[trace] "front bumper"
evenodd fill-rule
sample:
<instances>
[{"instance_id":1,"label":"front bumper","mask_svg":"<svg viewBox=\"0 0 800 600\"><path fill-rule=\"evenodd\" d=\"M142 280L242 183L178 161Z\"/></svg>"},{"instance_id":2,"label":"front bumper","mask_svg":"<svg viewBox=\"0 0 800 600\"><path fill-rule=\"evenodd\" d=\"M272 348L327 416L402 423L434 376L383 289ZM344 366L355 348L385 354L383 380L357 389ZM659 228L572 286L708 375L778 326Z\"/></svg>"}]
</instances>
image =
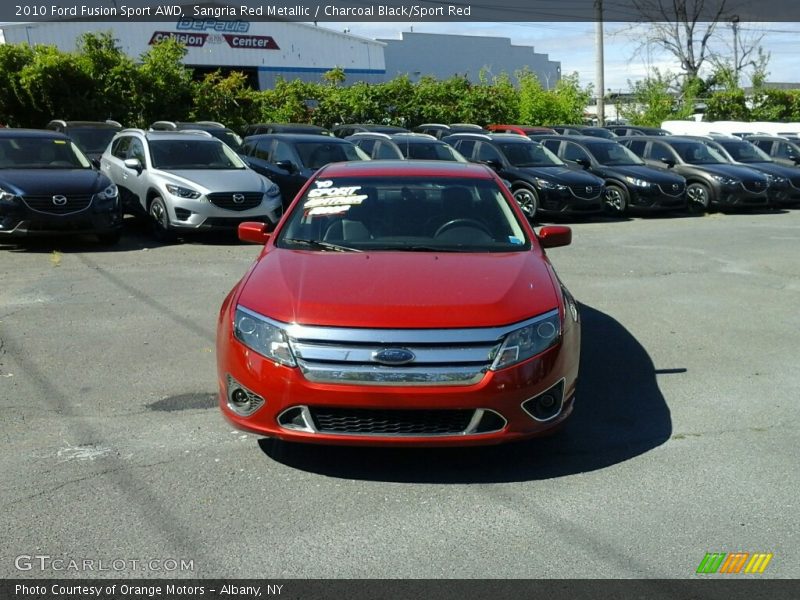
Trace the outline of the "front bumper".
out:
<instances>
[{"instance_id":1,"label":"front bumper","mask_svg":"<svg viewBox=\"0 0 800 600\"><path fill-rule=\"evenodd\" d=\"M770 203L770 197L768 188L764 188L760 190L756 191L749 189L743 184L719 184L714 187L714 202L721 207L767 207Z\"/></svg>"},{"instance_id":2,"label":"front bumper","mask_svg":"<svg viewBox=\"0 0 800 600\"><path fill-rule=\"evenodd\" d=\"M99 206L94 201L86 208L77 212L63 215L50 214L33 210L29 208L20 202L13 205L0 205L0 237L15 237L93 234L106 234L120 230L123 225L123 219L118 200Z\"/></svg>"},{"instance_id":3,"label":"front bumper","mask_svg":"<svg viewBox=\"0 0 800 600\"><path fill-rule=\"evenodd\" d=\"M646 188L632 186L628 186L631 207L636 208L658 210L678 210L687 208L687 201L685 191L685 186L681 185L677 191L670 188L666 189L662 186L656 185L651 185Z\"/></svg>"},{"instance_id":4,"label":"front bumper","mask_svg":"<svg viewBox=\"0 0 800 600\"><path fill-rule=\"evenodd\" d=\"M258 434L285 440L321 444L419 446L458 446L496 444L546 435L561 425L572 412L579 361L580 331L577 323L565 330L559 344L520 364L497 371L488 371L478 383L470 385L409 386L397 385L387 386L317 383L307 380L298 369L279 365L250 350L233 337L228 313L219 322L217 342L219 401L222 414L235 427ZM264 401L251 415L243 416L230 408L229 392L239 386ZM551 413L537 415L529 401L557 389L559 408ZM304 427L297 429L286 425L293 420ZM460 419L460 425L441 424Z\"/></svg>"},{"instance_id":5,"label":"front bumper","mask_svg":"<svg viewBox=\"0 0 800 600\"><path fill-rule=\"evenodd\" d=\"M604 212L604 187L594 185L592 193L584 196L570 188L566 190L548 189L537 189L540 202L538 211L544 214L559 215L571 215L600 214Z\"/></svg>"},{"instance_id":6,"label":"front bumper","mask_svg":"<svg viewBox=\"0 0 800 600\"><path fill-rule=\"evenodd\" d=\"M273 224L277 223L283 211L281 197L273 197L263 201L254 207L243 210L223 208L211 203L204 195L197 199L180 198L172 195L164 195L171 227L176 229L200 231L223 229L236 229L240 223L248 221L267 221Z\"/></svg>"}]
</instances>

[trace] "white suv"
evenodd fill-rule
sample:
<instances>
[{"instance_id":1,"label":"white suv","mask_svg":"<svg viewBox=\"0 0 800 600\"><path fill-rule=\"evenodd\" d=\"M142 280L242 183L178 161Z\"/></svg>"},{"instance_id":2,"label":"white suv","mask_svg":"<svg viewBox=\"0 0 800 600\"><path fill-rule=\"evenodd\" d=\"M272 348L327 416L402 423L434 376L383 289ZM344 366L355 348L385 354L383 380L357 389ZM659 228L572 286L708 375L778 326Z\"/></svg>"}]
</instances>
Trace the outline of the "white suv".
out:
<instances>
[{"instance_id":1,"label":"white suv","mask_svg":"<svg viewBox=\"0 0 800 600\"><path fill-rule=\"evenodd\" d=\"M195 231L219 228L235 228L243 221L268 221L275 224L282 213L282 201L279 189L273 182L249 168L229 146L204 131L161 132L126 129L117 134L101 157L101 169L118 187L126 212L149 215L153 219L155 235L162 240L172 239L178 231Z\"/></svg>"}]
</instances>

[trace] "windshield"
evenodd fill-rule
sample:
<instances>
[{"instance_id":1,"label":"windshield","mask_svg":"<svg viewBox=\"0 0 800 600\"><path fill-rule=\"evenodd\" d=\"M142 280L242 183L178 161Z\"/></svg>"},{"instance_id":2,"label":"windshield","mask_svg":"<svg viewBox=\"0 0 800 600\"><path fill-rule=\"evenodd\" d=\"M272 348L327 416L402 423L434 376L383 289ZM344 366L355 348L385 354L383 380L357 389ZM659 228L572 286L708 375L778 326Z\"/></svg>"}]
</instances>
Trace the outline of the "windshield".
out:
<instances>
[{"instance_id":1,"label":"windshield","mask_svg":"<svg viewBox=\"0 0 800 600\"><path fill-rule=\"evenodd\" d=\"M207 129L206 131L216 138L219 139L235 150L238 150L241 146L243 141L241 137L232 131L226 129L215 128L211 129Z\"/></svg>"},{"instance_id":2,"label":"windshield","mask_svg":"<svg viewBox=\"0 0 800 600\"><path fill-rule=\"evenodd\" d=\"M67 134L84 152L96 154L102 153L107 147L111 140L118 131L112 128L68 128Z\"/></svg>"},{"instance_id":3,"label":"windshield","mask_svg":"<svg viewBox=\"0 0 800 600\"><path fill-rule=\"evenodd\" d=\"M617 143L593 143L589 142L586 146L598 162L603 165L610 166L622 166L645 165L644 161L642 160L626 147Z\"/></svg>"},{"instance_id":4,"label":"windshield","mask_svg":"<svg viewBox=\"0 0 800 600\"><path fill-rule=\"evenodd\" d=\"M463 162L467 162L465 158L448 144L432 142L417 142L405 143L397 140L397 144L404 157L408 159L431 160L439 160Z\"/></svg>"},{"instance_id":5,"label":"windshield","mask_svg":"<svg viewBox=\"0 0 800 600\"><path fill-rule=\"evenodd\" d=\"M91 164L89 160L74 143L68 140L43 137L1 137L0 142L0 168L9 169L92 169Z\"/></svg>"},{"instance_id":6,"label":"windshield","mask_svg":"<svg viewBox=\"0 0 800 600\"><path fill-rule=\"evenodd\" d=\"M275 244L282 248L321 251L348 251L517 252L532 247L524 229L498 184L492 179L375 176L377 177L317 179L311 184L305 194L295 205Z\"/></svg>"},{"instance_id":7,"label":"windshield","mask_svg":"<svg viewBox=\"0 0 800 600\"><path fill-rule=\"evenodd\" d=\"M762 150L756 146L748 142L738 142L734 141L730 142L720 142L720 144L735 161L744 163L767 162L772 162L772 159Z\"/></svg>"},{"instance_id":8,"label":"windshield","mask_svg":"<svg viewBox=\"0 0 800 600\"><path fill-rule=\"evenodd\" d=\"M540 144L532 142L524 142L520 143L516 142L500 142L497 145L512 165L518 167L533 167L562 166L566 165L556 155Z\"/></svg>"},{"instance_id":9,"label":"windshield","mask_svg":"<svg viewBox=\"0 0 800 600\"><path fill-rule=\"evenodd\" d=\"M686 163L698 165L703 164L722 164L729 163L719 152L701 142L674 142L672 146Z\"/></svg>"},{"instance_id":10,"label":"windshield","mask_svg":"<svg viewBox=\"0 0 800 600\"><path fill-rule=\"evenodd\" d=\"M367 160L369 157L354 145L348 142L343 143L332 141L315 141L311 142L297 142L296 149L301 161L306 168L316 170L329 163L362 160Z\"/></svg>"},{"instance_id":11,"label":"windshield","mask_svg":"<svg viewBox=\"0 0 800 600\"><path fill-rule=\"evenodd\" d=\"M206 138L205 140L192 137L192 139L170 140L151 140L150 145L150 156L154 167L165 170L178 170L211 169L219 170L246 169L245 165L232 149L217 141Z\"/></svg>"}]
</instances>

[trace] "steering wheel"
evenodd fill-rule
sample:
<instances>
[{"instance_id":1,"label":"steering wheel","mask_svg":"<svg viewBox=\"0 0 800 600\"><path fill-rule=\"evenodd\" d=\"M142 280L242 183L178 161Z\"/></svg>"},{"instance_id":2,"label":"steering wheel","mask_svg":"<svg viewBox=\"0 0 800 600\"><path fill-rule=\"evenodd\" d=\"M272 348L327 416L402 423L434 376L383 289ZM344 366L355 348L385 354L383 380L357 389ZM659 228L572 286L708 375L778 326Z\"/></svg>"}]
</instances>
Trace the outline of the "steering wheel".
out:
<instances>
[{"instance_id":1,"label":"steering wheel","mask_svg":"<svg viewBox=\"0 0 800 600\"><path fill-rule=\"evenodd\" d=\"M487 234L487 236L492 237L492 233L484 223L473 219L465 218L457 218L449 221L440 226L435 232L434 237L438 237L446 231L459 226L477 229Z\"/></svg>"}]
</instances>

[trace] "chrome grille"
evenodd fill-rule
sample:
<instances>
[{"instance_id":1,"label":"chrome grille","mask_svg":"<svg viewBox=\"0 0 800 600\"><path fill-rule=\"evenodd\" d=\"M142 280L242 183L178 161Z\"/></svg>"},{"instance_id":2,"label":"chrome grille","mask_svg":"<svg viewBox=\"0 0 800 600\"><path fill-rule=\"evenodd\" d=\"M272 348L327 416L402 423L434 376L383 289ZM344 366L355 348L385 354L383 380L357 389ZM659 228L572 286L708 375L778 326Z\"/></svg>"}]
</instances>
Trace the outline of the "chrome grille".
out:
<instances>
[{"instance_id":1,"label":"chrome grille","mask_svg":"<svg viewBox=\"0 0 800 600\"><path fill-rule=\"evenodd\" d=\"M678 189L673 189L673 184L663 185L659 184L657 187L659 188L662 194L677 197L683 195L686 187L682 184L676 184Z\"/></svg>"},{"instance_id":2,"label":"chrome grille","mask_svg":"<svg viewBox=\"0 0 800 600\"><path fill-rule=\"evenodd\" d=\"M517 329L552 316L556 310L516 324L501 327L460 329L376 329L309 326L276 322L240 307L241 311L272 323L286 333L291 350L304 377L309 381L353 385L389 386L393 385L410 386L472 385L480 382L490 368L505 335ZM412 358L399 364L388 364L379 358L384 350L402 350L401 354L410 354Z\"/></svg>"},{"instance_id":3,"label":"chrome grille","mask_svg":"<svg viewBox=\"0 0 800 600\"><path fill-rule=\"evenodd\" d=\"M79 212L87 209L91 204L92 200L92 196L87 196L43 195L41 196L23 196L22 199L26 206L30 209L37 212L55 215L65 215ZM59 198L58 203L54 202L54 197Z\"/></svg>"},{"instance_id":4,"label":"chrome grille","mask_svg":"<svg viewBox=\"0 0 800 600\"><path fill-rule=\"evenodd\" d=\"M573 196L584 199L594 199L599 197L603 190L603 186L599 185L592 186L570 186L569 189Z\"/></svg>"},{"instance_id":5,"label":"chrome grille","mask_svg":"<svg viewBox=\"0 0 800 600\"><path fill-rule=\"evenodd\" d=\"M242 211L252 209L260 205L263 198L263 194L259 192L221 192L207 194L208 200L217 207L227 210L238 211Z\"/></svg>"},{"instance_id":6,"label":"chrome grille","mask_svg":"<svg viewBox=\"0 0 800 600\"><path fill-rule=\"evenodd\" d=\"M767 185L761 182L756 180L750 181L743 181L743 186L746 190L750 192L759 193L766 192L767 188Z\"/></svg>"}]
</instances>

